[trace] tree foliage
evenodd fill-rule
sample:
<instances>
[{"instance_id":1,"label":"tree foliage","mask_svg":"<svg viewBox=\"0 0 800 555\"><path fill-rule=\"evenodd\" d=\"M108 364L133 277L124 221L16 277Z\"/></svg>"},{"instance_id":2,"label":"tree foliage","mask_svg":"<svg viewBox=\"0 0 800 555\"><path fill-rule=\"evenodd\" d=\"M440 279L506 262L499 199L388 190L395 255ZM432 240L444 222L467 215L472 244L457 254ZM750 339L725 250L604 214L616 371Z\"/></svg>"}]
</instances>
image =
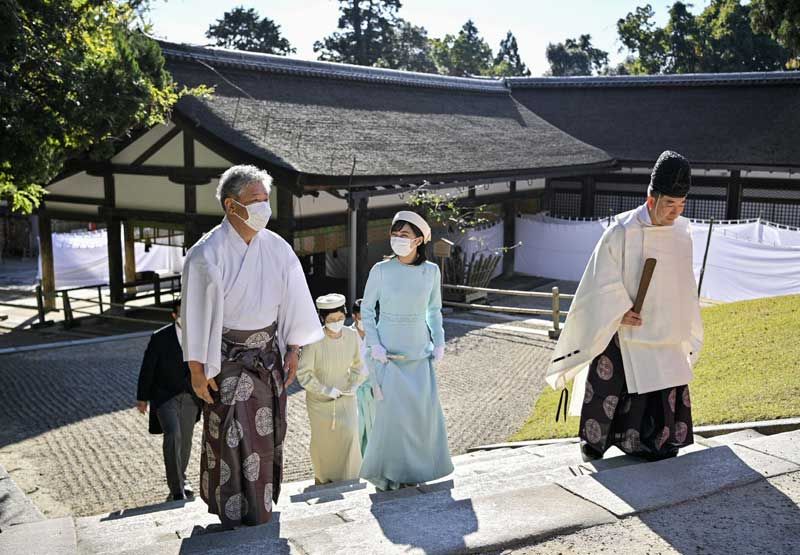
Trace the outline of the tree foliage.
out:
<instances>
[{"instance_id":1,"label":"tree foliage","mask_svg":"<svg viewBox=\"0 0 800 555\"><path fill-rule=\"evenodd\" d=\"M499 49L494 59L493 66L491 74L498 77L517 76L530 76L531 72L522 60L518 50L517 40L513 34L509 29L505 38L501 40Z\"/></svg>"},{"instance_id":2,"label":"tree foliage","mask_svg":"<svg viewBox=\"0 0 800 555\"><path fill-rule=\"evenodd\" d=\"M786 65L791 69L800 69L800 3L796 0L751 0L750 5L751 10L750 14L753 28L758 32L768 34L790 52L791 59Z\"/></svg>"},{"instance_id":3,"label":"tree foliage","mask_svg":"<svg viewBox=\"0 0 800 555\"><path fill-rule=\"evenodd\" d=\"M366 66L374 66L381 60L389 60L393 58L391 50L396 40L394 25L398 20L397 11L401 6L400 0L339 0L341 13L338 23L338 30L321 41L314 42L314 51L320 53L319 60L349 63Z\"/></svg>"},{"instance_id":4,"label":"tree foliage","mask_svg":"<svg viewBox=\"0 0 800 555\"><path fill-rule=\"evenodd\" d=\"M620 40L631 55L625 64L625 70L631 74L740 72L777 70L784 68L789 58L787 51L767 33L753 29L751 13L752 6L743 4L738 0L711 0L710 4L698 15L693 15L689 10L690 4L678 1L670 7L668 24L662 29L654 23L655 12L650 4L638 8L618 21L617 27Z\"/></svg>"},{"instance_id":5,"label":"tree foliage","mask_svg":"<svg viewBox=\"0 0 800 555\"><path fill-rule=\"evenodd\" d=\"M214 24L210 25L205 36L210 39L215 39L215 45L240 50L285 55L296 52L287 39L282 36L279 25L269 18L260 18L256 10L251 8L246 10L242 7L237 7L226 13Z\"/></svg>"},{"instance_id":6,"label":"tree foliage","mask_svg":"<svg viewBox=\"0 0 800 555\"><path fill-rule=\"evenodd\" d=\"M13 210L28 213L38 206L43 194L42 186L55 177L68 157L84 155L99 159L108 157L133 128L164 122L180 93L164 68L164 60L157 43L135 28L139 18L134 6L114 0L0 0L0 91L0 127L0 196L10 204Z\"/></svg>"},{"instance_id":7,"label":"tree foliage","mask_svg":"<svg viewBox=\"0 0 800 555\"><path fill-rule=\"evenodd\" d=\"M390 39L389 45L380 58L376 61L375 65L381 67L427 73L436 73L437 69L431 55L432 47L425 28L416 26L405 20L398 18L395 23L393 33Z\"/></svg>"},{"instance_id":8,"label":"tree foliage","mask_svg":"<svg viewBox=\"0 0 800 555\"><path fill-rule=\"evenodd\" d=\"M472 20L468 20L462 27L457 36L449 34L442 39L433 39L432 55L439 73L455 76L484 75L489 74L493 66L493 58L491 49L485 40L481 37L477 28Z\"/></svg>"},{"instance_id":9,"label":"tree foliage","mask_svg":"<svg viewBox=\"0 0 800 555\"><path fill-rule=\"evenodd\" d=\"M568 39L563 43L549 44L546 50L546 56L550 65L550 74L554 76L580 76L591 75L593 70L599 73L607 68L608 62L608 52L595 48L591 44L591 35L585 34L576 39Z\"/></svg>"}]
</instances>

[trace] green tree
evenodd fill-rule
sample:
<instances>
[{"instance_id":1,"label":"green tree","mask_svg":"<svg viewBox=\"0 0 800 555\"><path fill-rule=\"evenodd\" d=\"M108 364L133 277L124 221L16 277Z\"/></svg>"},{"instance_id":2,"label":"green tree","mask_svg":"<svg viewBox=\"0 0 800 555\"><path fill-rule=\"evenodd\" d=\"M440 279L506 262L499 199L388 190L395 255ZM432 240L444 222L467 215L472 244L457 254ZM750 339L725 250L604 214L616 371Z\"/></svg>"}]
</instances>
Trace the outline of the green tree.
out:
<instances>
[{"instance_id":1,"label":"green tree","mask_svg":"<svg viewBox=\"0 0 800 555\"><path fill-rule=\"evenodd\" d=\"M639 7L617 23L619 38L631 55L625 65L628 72L635 74L679 73L700 72L704 73L777 70L785 66L789 58L787 51L766 33L754 30L751 21L751 6L742 4L740 0L711 0L710 4L698 15L691 14L688 8L692 6L679 1L671 5L669 23L663 28L658 28L653 20L654 12L650 5Z\"/></svg>"},{"instance_id":2,"label":"green tree","mask_svg":"<svg viewBox=\"0 0 800 555\"><path fill-rule=\"evenodd\" d=\"M654 19L655 13L651 5L647 4L643 7L638 7L617 22L617 29L620 40L631 55L630 61L626 64L627 71L632 74L649 74L660 73L666 62L666 54L664 46L664 30L657 28Z\"/></svg>"},{"instance_id":3,"label":"green tree","mask_svg":"<svg viewBox=\"0 0 800 555\"><path fill-rule=\"evenodd\" d=\"M499 49L494 59L493 67L491 71L492 75L499 77L516 76L530 76L531 72L522 61L518 49L517 40L509 29L505 39L501 40Z\"/></svg>"},{"instance_id":4,"label":"green tree","mask_svg":"<svg viewBox=\"0 0 800 555\"><path fill-rule=\"evenodd\" d=\"M0 196L9 202L13 210L28 213L38 206L44 191L41 187L57 175L68 157L83 155L98 159L108 157L132 129L163 122L180 93L164 68L164 61L157 43L135 28L139 16L132 5L114 0L0 0L0 102Z\"/></svg>"},{"instance_id":5,"label":"green tree","mask_svg":"<svg viewBox=\"0 0 800 555\"><path fill-rule=\"evenodd\" d=\"M768 34L790 52L791 59L786 66L792 69L800 69L800 3L796 0L751 0L750 5L751 10L750 14L753 28L758 32Z\"/></svg>"},{"instance_id":6,"label":"green tree","mask_svg":"<svg viewBox=\"0 0 800 555\"><path fill-rule=\"evenodd\" d=\"M424 27L418 27L403 19L397 19L389 46L374 65L381 67L427 73L438 73L431 55L431 42Z\"/></svg>"},{"instance_id":7,"label":"green tree","mask_svg":"<svg viewBox=\"0 0 800 555\"><path fill-rule=\"evenodd\" d=\"M546 50L546 54L550 67L549 74L556 76L568 76L591 75L593 68L598 74L608 66L608 52L595 48L591 44L591 35L581 35L578 39L568 39L563 43L549 44Z\"/></svg>"},{"instance_id":8,"label":"green tree","mask_svg":"<svg viewBox=\"0 0 800 555\"><path fill-rule=\"evenodd\" d=\"M442 39L432 39L432 53L433 59L440 73L455 76L484 75L490 74L493 60L491 48L480 35L477 28L472 20L468 20L462 27L457 36L448 34Z\"/></svg>"},{"instance_id":9,"label":"green tree","mask_svg":"<svg viewBox=\"0 0 800 555\"><path fill-rule=\"evenodd\" d=\"M209 27L205 34L207 38L216 40L215 45L240 50L285 55L296 52L287 39L281 35L280 26L267 17L261 19L256 11L251 8L246 10L242 7L237 7L232 10L224 13L223 17Z\"/></svg>"},{"instance_id":10,"label":"green tree","mask_svg":"<svg viewBox=\"0 0 800 555\"><path fill-rule=\"evenodd\" d=\"M341 13L338 23L338 31L315 43L313 49L318 52L320 60L341 62L373 67L380 60L392 59L392 49L396 39L394 25L398 22L397 11L401 6L400 0L339 0Z\"/></svg>"}]
</instances>

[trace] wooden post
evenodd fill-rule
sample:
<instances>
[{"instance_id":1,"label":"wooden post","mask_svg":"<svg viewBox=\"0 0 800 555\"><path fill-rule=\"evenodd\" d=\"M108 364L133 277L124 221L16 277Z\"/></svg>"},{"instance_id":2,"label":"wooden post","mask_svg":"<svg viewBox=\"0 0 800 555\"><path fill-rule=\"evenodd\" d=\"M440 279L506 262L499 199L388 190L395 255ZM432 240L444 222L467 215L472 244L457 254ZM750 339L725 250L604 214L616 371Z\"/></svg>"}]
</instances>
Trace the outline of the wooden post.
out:
<instances>
[{"instance_id":1,"label":"wooden post","mask_svg":"<svg viewBox=\"0 0 800 555\"><path fill-rule=\"evenodd\" d=\"M277 211L276 218L277 227L276 232L284 238L294 248L294 233L295 229L294 208L294 197L289 187L278 185L273 181L272 194L277 195L276 198Z\"/></svg>"},{"instance_id":2,"label":"wooden post","mask_svg":"<svg viewBox=\"0 0 800 555\"><path fill-rule=\"evenodd\" d=\"M134 227L129 219L123 223L124 243L124 274L125 282L132 283L136 281L136 260L135 256ZM127 287L127 295L136 295L136 286Z\"/></svg>"},{"instance_id":3,"label":"wooden post","mask_svg":"<svg viewBox=\"0 0 800 555\"><path fill-rule=\"evenodd\" d=\"M552 306L553 328L548 334L551 339L558 339L560 335L560 304L559 287L552 287Z\"/></svg>"},{"instance_id":4,"label":"wooden post","mask_svg":"<svg viewBox=\"0 0 800 555\"><path fill-rule=\"evenodd\" d=\"M50 218L46 211L43 210L39 212L38 219L40 250L42 273L41 284L44 303L44 311L50 311L55 310L55 277L52 238L52 223Z\"/></svg>"},{"instance_id":5,"label":"wooden post","mask_svg":"<svg viewBox=\"0 0 800 555\"><path fill-rule=\"evenodd\" d=\"M326 252L320 252L318 253L314 253L311 258L312 260L313 281L315 286L315 290L319 290L326 279Z\"/></svg>"},{"instance_id":6,"label":"wooden post","mask_svg":"<svg viewBox=\"0 0 800 555\"><path fill-rule=\"evenodd\" d=\"M516 242L515 232L517 212L517 199L511 198L504 203L504 244L505 250L503 256L503 276L509 278L514 274L515 258L515 249L513 248ZM516 181L511 181L509 185L509 194L512 198L516 194Z\"/></svg>"},{"instance_id":7,"label":"wooden post","mask_svg":"<svg viewBox=\"0 0 800 555\"><path fill-rule=\"evenodd\" d=\"M192 183L184 182L184 211L185 215L184 234L184 245L187 250L199 240L200 236L196 220L197 208L197 198L196 183ZM183 141L183 149L184 167L188 175L195 167L195 145L193 135L188 131L185 128L182 133Z\"/></svg>"},{"instance_id":8,"label":"wooden post","mask_svg":"<svg viewBox=\"0 0 800 555\"><path fill-rule=\"evenodd\" d=\"M358 208L356 212L356 241L357 249L355 250L356 260L356 298L362 295L365 287L369 271L368 264L369 260L368 255L368 216L367 211L368 201L368 197L363 197L358 200Z\"/></svg>"},{"instance_id":9,"label":"wooden post","mask_svg":"<svg viewBox=\"0 0 800 555\"><path fill-rule=\"evenodd\" d=\"M730 178L727 185L726 206L726 220L736 220L740 218L741 212L742 187L741 180L741 172L738 170L732 170L730 173Z\"/></svg>"}]
</instances>

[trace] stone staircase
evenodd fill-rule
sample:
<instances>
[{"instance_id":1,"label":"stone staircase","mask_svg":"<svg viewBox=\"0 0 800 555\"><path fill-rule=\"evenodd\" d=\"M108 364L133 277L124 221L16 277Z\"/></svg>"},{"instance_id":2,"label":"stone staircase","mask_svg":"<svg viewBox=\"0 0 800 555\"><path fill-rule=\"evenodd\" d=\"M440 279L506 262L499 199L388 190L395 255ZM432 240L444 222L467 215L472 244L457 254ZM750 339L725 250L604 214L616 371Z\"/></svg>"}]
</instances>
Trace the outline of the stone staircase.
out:
<instances>
[{"instance_id":1,"label":"stone staircase","mask_svg":"<svg viewBox=\"0 0 800 555\"><path fill-rule=\"evenodd\" d=\"M530 543L597 525L616 522L620 518L693 499L777 475L800 471L800 431L768 436L749 431L707 439L699 438L676 459L649 464L613 451L602 462L582 463L576 443L537 445L474 452L454 458L455 472L442 480L395 492L379 493L369 484L356 481L317 486L309 482L286 483L271 523L257 527L222 532L216 516L208 514L204 502L168 503L105 515L19 524L0 533L0 553L123 553L127 554L318 553L436 553L477 552ZM47 533L53 541L40 540Z\"/></svg>"}]
</instances>

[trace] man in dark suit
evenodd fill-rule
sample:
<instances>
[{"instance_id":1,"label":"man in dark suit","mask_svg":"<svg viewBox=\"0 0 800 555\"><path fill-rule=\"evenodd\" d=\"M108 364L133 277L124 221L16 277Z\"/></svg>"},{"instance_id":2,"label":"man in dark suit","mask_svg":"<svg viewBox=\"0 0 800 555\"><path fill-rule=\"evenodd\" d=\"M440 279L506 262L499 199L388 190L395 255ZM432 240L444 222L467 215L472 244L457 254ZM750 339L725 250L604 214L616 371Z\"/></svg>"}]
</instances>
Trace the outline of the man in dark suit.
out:
<instances>
[{"instance_id":1,"label":"man in dark suit","mask_svg":"<svg viewBox=\"0 0 800 555\"><path fill-rule=\"evenodd\" d=\"M173 500L182 500L192 496L192 491L186 482L185 474L191 451L194 425L200 418L201 402L193 393L188 364L184 362L181 344L180 299L174 303L172 316L176 323L160 329L153 333L146 350L142 364L137 388L137 408L144 415L150 402L149 432L153 434L163 434L163 452L168 485Z\"/></svg>"}]
</instances>

